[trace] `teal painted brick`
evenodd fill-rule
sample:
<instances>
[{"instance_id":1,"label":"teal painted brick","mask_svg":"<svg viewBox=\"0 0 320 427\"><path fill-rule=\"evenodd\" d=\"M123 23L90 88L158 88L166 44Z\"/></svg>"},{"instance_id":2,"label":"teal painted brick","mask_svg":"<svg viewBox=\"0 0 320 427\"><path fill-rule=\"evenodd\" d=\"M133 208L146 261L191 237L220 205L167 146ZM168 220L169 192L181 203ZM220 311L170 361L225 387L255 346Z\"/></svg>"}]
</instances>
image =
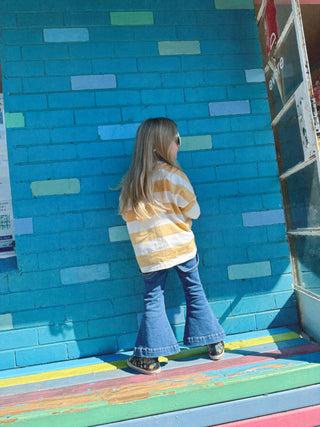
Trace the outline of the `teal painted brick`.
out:
<instances>
[{"instance_id":1,"label":"teal painted brick","mask_svg":"<svg viewBox=\"0 0 320 427\"><path fill-rule=\"evenodd\" d=\"M5 113L5 122L6 128L18 128L25 127L25 117L23 113L18 112L16 113Z\"/></svg>"},{"instance_id":2,"label":"teal painted brick","mask_svg":"<svg viewBox=\"0 0 320 427\"><path fill-rule=\"evenodd\" d=\"M96 93L96 100L97 106L106 106L123 105L121 106L128 105L133 105L140 104L140 96L139 91L135 90L125 91L127 90L118 90L115 92L100 92Z\"/></svg>"},{"instance_id":3,"label":"teal painted brick","mask_svg":"<svg viewBox=\"0 0 320 427\"><path fill-rule=\"evenodd\" d=\"M8 313L0 315L0 331L10 330L13 329L12 316L12 314L11 313Z\"/></svg>"},{"instance_id":4,"label":"teal painted brick","mask_svg":"<svg viewBox=\"0 0 320 427\"><path fill-rule=\"evenodd\" d=\"M199 184L195 185L196 194L199 200L203 200L210 199L214 197L224 197L233 195L238 194L237 182L230 182L203 184Z\"/></svg>"},{"instance_id":5,"label":"teal painted brick","mask_svg":"<svg viewBox=\"0 0 320 427\"><path fill-rule=\"evenodd\" d=\"M36 330L30 329L26 329L24 330L1 331L0 334L1 339L0 342L0 351L21 348L26 347L33 346L37 345L37 334Z\"/></svg>"},{"instance_id":6,"label":"teal painted brick","mask_svg":"<svg viewBox=\"0 0 320 427\"><path fill-rule=\"evenodd\" d=\"M82 218L80 214L68 213L70 214L62 214L58 216L54 217L38 217L34 218L34 229L37 234L39 232L44 233L48 232L53 229L56 231L71 230L81 228L83 224Z\"/></svg>"},{"instance_id":7,"label":"teal painted brick","mask_svg":"<svg viewBox=\"0 0 320 427\"><path fill-rule=\"evenodd\" d=\"M109 17L107 12L95 11L96 10L90 11L89 10L85 12L72 11L64 14L64 19L66 26L103 26L109 24Z\"/></svg>"},{"instance_id":8,"label":"teal painted brick","mask_svg":"<svg viewBox=\"0 0 320 427\"><path fill-rule=\"evenodd\" d=\"M248 212L242 214L243 219L243 223L245 227L255 226L268 225L275 224L284 223L285 219L284 218L284 213L282 209L272 210L256 212Z\"/></svg>"},{"instance_id":9,"label":"teal painted brick","mask_svg":"<svg viewBox=\"0 0 320 427\"><path fill-rule=\"evenodd\" d=\"M234 160L234 155L232 150L216 150L218 151L213 151L193 152L192 155L193 161L195 165L202 167L203 166L210 166L219 165L227 163L232 163Z\"/></svg>"},{"instance_id":10,"label":"teal painted brick","mask_svg":"<svg viewBox=\"0 0 320 427\"><path fill-rule=\"evenodd\" d=\"M223 87L213 87L207 86L204 88L199 87L197 88L185 88L184 92L185 92L186 101L192 102L203 101L221 100L226 99L226 89Z\"/></svg>"},{"instance_id":11,"label":"teal painted brick","mask_svg":"<svg viewBox=\"0 0 320 427\"><path fill-rule=\"evenodd\" d=\"M91 58L97 58L114 57L114 52L113 45L110 43L76 43L68 46L70 54L68 55L60 55L53 59L61 59L70 57L78 59L80 58L84 59ZM59 45L60 47L65 46L63 45Z\"/></svg>"},{"instance_id":12,"label":"teal painted brick","mask_svg":"<svg viewBox=\"0 0 320 427\"><path fill-rule=\"evenodd\" d=\"M54 111L48 111L30 112L26 112L26 123L27 127L39 128L56 127L60 126L73 125L73 112L70 110L58 110Z\"/></svg>"},{"instance_id":13,"label":"teal painted brick","mask_svg":"<svg viewBox=\"0 0 320 427\"><path fill-rule=\"evenodd\" d=\"M56 142L60 143L65 142L84 142L96 140L98 136L97 126L83 126L61 127L57 128L50 131L50 135L52 142Z\"/></svg>"},{"instance_id":14,"label":"teal painted brick","mask_svg":"<svg viewBox=\"0 0 320 427\"><path fill-rule=\"evenodd\" d=\"M245 315L233 317L228 317L224 320L221 323L221 327L222 326L226 334L234 334L242 332L256 330L256 320L254 315L250 314L246 315Z\"/></svg>"},{"instance_id":15,"label":"teal painted brick","mask_svg":"<svg viewBox=\"0 0 320 427\"><path fill-rule=\"evenodd\" d=\"M3 273L1 268L0 270L0 294L5 294L9 292L9 288L8 279L7 270L4 270ZM5 268L6 266L5 264L3 267ZM0 264L2 267L2 263Z\"/></svg>"},{"instance_id":16,"label":"teal painted brick","mask_svg":"<svg viewBox=\"0 0 320 427\"><path fill-rule=\"evenodd\" d=\"M57 306L61 306L61 301L63 301L63 304L68 305L74 303L79 303L84 301L84 287L81 285L75 285L77 286L72 286L55 289L49 289L39 290L36 292L37 296L35 303L35 308L45 308Z\"/></svg>"},{"instance_id":17,"label":"teal painted brick","mask_svg":"<svg viewBox=\"0 0 320 427\"><path fill-rule=\"evenodd\" d=\"M296 306L296 302L295 297L293 291L289 292L282 292L274 294L273 295L274 301L275 299L276 308L289 307L294 307Z\"/></svg>"},{"instance_id":18,"label":"teal painted brick","mask_svg":"<svg viewBox=\"0 0 320 427\"><path fill-rule=\"evenodd\" d=\"M39 60L40 57L42 60L61 59L69 57L68 50L68 46L59 44L52 44L48 45L40 45L26 46L22 46L21 51L22 49L22 58L25 60Z\"/></svg>"},{"instance_id":19,"label":"teal painted brick","mask_svg":"<svg viewBox=\"0 0 320 427\"><path fill-rule=\"evenodd\" d=\"M260 56L255 54L243 54L231 55L226 52L226 54L221 56L223 57L221 59L223 67L230 68L239 68L243 69L249 67L257 67L262 66L262 60ZM249 72L249 76L251 70L245 70L246 80L248 83L248 76L247 72ZM239 28L236 25L235 28Z\"/></svg>"},{"instance_id":20,"label":"teal painted brick","mask_svg":"<svg viewBox=\"0 0 320 427\"><path fill-rule=\"evenodd\" d=\"M274 147L270 145L266 146L259 146L244 148L239 148L235 149L235 159L237 163L255 161L255 162L272 161L276 161L275 151Z\"/></svg>"},{"instance_id":21,"label":"teal painted brick","mask_svg":"<svg viewBox=\"0 0 320 427\"><path fill-rule=\"evenodd\" d=\"M16 27L17 22L16 15L17 14L11 13L1 13L0 18L0 24L1 28L7 28Z\"/></svg>"},{"instance_id":22,"label":"teal painted brick","mask_svg":"<svg viewBox=\"0 0 320 427\"><path fill-rule=\"evenodd\" d=\"M18 26L35 27L39 27L41 28L46 27L59 26L63 26L63 13L47 13L44 12L40 13L17 13L17 20Z\"/></svg>"},{"instance_id":23,"label":"teal painted brick","mask_svg":"<svg viewBox=\"0 0 320 427\"><path fill-rule=\"evenodd\" d=\"M117 42L131 40L135 40L133 28L125 27L121 27L123 28L108 25L107 27L90 28L90 40L94 42L107 42L105 41L113 42Z\"/></svg>"},{"instance_id":24,"label":"teal painted brick","mask_svg":"<svg viewBox=\"0 0 320 427\"><path fill-rule=\"evenodd\" d=\"M160 73L137 73L135 74L124 74L118 75L118 87L125 89L136 88L140 89L145 88L157 88L161 87Z\"/></svg>"},{"instance_id":25,"label":"teal painted brick","mask_svg":"<svg viewBox=\"0 0 320 427\"><path fill-rule=\"evenodd\" d=\"M258 37L257 25L254 19L253 19L242 22L243 25L225 25L219 27L219 37L222 39L250 39Z\"/></svg>"},{"instance_id":26,"label":"teal painted brick","mask_svg":"<svg viewBox=\"0 0 320 427\"><path fill-rule=\"evenodd\" d=\"M137 72L137 62L135 58L102 58L98 59L91 59L92 65L93 73L97 74L102 73L106 73ZM147 71L158 71L158 69L153 70L145 70ZM141 69L140 69L140 71L145 71ZM76 73L71 73L74 74Z\"/></svg>"},{"instance_id":27,"label":"teal painted brick","mask_svg":"<svg viewBox=\"0 0 320 427\"><path fill-rule=\"evenodd\" d=\"M157 56L158 54L157 42L130 42L126 41L128 42L122 43L122 42L114 44L114 55L122 57L141 57L146 56L144 57Z\"/></svg>"},{"instance_id":28,"label":"teal painted brick","mask_svg":"<svg viewBox=\"0 0 320 427\"><path fill-rule=\"evenodd\" d=\"M191 104L185 103L186 104L171 105L167 106L168 117L169 116L170 117L174 120L194 118L208 117L208 105L203 103L195 103Z\"/></svg>"},{"instance_id":29,"label":"teal painted brick","mask_svg":"<svg viewBox=\"0 0 320 427\"><path fill-rule=\"evenodd\" d=\"M119 316L115 316L111 318L94 320L90 320L88 323L89 337L109 336L133 332L137 330L137 323L136 314L128 314L130 315Z\"/></svg>"},{"instance_id":30,"label":"teal painted brick","mask_svg":"<svg viewBox=\"0 0 320 427\"><path fill-rule=\"evenodd\" d=\"M276 309L274 297L272 294L265 294L261 295L250 297L241 298L239 302L237 299L231 304L232 314L234 316L242 315L244 314L257 313Z\"/></svg>"},{"instance_id":31,"label":"teal painted brick","mask_svg":"<svg viewBox=\"0 0 320 427\"><path fill-rule=\"evenodd\" d=\"M206 266L228 265L229 265L233 262L242 263L248 262L247 254L245 248L241 247L230 247L228 248L223 248L208 250L204 253L203 259Z\"/></svg>"},{"instance_id":32,"label":"teal painted brick","mask_svg":"<svg viewBox=\"0 0 320 427\"><path fill-rule=\"evenodd\" d=\"M72 61L68 60L52 61L46 61L45 66L46 74L50 76L67 76L81 74L90 74L92 70L92 66L91 61L86 59L84 60L77 60L73 59Z\"/></svg>"},{"instance_id":33,"label":"teal painted brick","mask_svg":"<svg viewBox=\"0 0 320 427\"><path fill-rule=\"evenodd\" d=\"M56 195L63 194L72 194L80 192L80 184L78 179L74 178L74 179L51 180L49 181L38 181L31 183L32 194L37 197L40 196Z\"/></svg>"},{"instance_id":34,"label":"teal painted brick","mask_svg":"<svg viewBox=\"0 0 320 427\"><path fill-rule=\"evenodd\" d=\"M235 213L235 215L231 214L228 215L224 214L225 215L220 215L204 217L199 222L199 231L205 232L208 231L215 231L241 227L241 217Z\"/></svg>"},{"instance_id":35,"label":"teal painted brick","mask_svg":"<svg viewBox=\"0 0 320 427\"><path fill-rule=\"evenodd\" d=\"M154 23L153 16L153 12L149 11L131 11L127 12L110 12L110 21L111 25L124 25L122 26L131 25L151 25Z\"/></svg>"},{"instance_id":36,"label":"teal painted brick","mask_svg":"<svg viewBox=\"0 0 320 427\"><path fill-rule=\"evenodd\" d=\"M259 195L253 196L246 196L238 197L240 196L229 198L231 197L226 197L219 200L219 204L221 212L237 212L242 211L249 208L252 209L262 209L262 201Z\"/></svg>"},{"instance_id":37,"label":"teal painted brick","mask_svg":"<svg viewBox=\"0 0 320 427\"><path fill-rule=\"evenodd\" d=\"M38 110L42 110L47 108L47 100L45 95L24 95L11 95L8 99L9 102L6 103L6 108L11 111L19 111Z\"/></svg>"},{"instance_id":38,"label":"teal painted brick","mask_svg":"<svg viewBox=\"0 0 320 427\"><path fill-rule=\"evenodd\" d=\"M268 162L266 163L258 164L258 166L259 176L264 177L274 176L278 175L278 167L276 162Z\"/></svg>"},{"instance_id":39,"label":"teal painted brick","mask_svg":"<svg viewBox=\"0 0 320 427\"><path fill-rule=\"evenodd\" d=\"M57 213L58 209L57 200L52 201L48 203L47 199L34 199L31 205L29 199L25 200L15 200L14 203L15 215L18 217L22 217L26 215L31 216L35 215L39 215Z\"/></svg>"},{"instance_id":40,"label":"teal painted brick","mask_svg":"<svg viewBox=\"0 0 320 427\"><path fill-rule=\"evenodd\" d=\"M195 11L180 10L178 15L169 10L168 11L156 10L155 10L154 13L155 24L160 25L171 25L175 26L184 25L187 23L190 25L192 24L196 24L196 13L193 12Z\"/></svg>"},{"instance_id":41,"label":"teal painted brick","mask_svg":"<svg viewBox=\"0 0 320 427\"><path fill-rule=\"evenodd\" d=\"M38 328L39 344L50 344L58 342L68 341L77 339L77 341L88 337L86 322L66 322L60 324L58 323Z\"/></svg>"},{"instance_id":42,"label":"teal painted brick","mask_svg":"<svg viewBox=\"0 0 320 427\"><path fill-rule=\"evenodd\" d=\"M99 126L98 129L99 135L102 140L113 140L128 139L135 138L136 132L140 124L141 123L132 123L134 124L113 125Z\"/></svg>"},{"instance_id":43,"label":"teal painted brick","mask_svg":"<svg viewBox=\"0 0 320 427\"><path fill-rule=\"evenodd\" d=\"M157 41L176 40L176 27L166 26L161 27L159 26L145 26L143 27L138 27L134 28L134 40L146 41L146 40L150 41L154 41L159 42Z\"/></svg>"},{"instance_id":44,"label":"teal painted brick","mask_svg":"<svg viewBox=\"0 0 320 427\"><path fill-rule=\"evenodd\" d=\"M120 351L125 351L132 350L134 347L136 341L137 335L136 333L131 333L133 334L125 334L117 337L118 349Z\"/></svg>"},{"instance_id":45,"label":"teal painted brick","mask_svg":"<svg viewBox=\"0 0 320 427\"><path fill-rule=\"evenodd\" d=\"M215 56L213 60L212 55L187 55L181 57L181 66L182 70L190 71L193 70L201 70L220 69L222 68L221 57L219 56Z\"/></svg>"},{"instance_id":46,"label":"teal painted brick","mask_svg":"<svg viewBox=\"0 0 320 427\"><path fill-rule=\"evenodd\" d=\"M230 118L222 118L218 118L202 119L188 120L188 126L190 133L194 134L203 133L227 132L231 130L230 122Z\"/></svg>"},{"instance_id":47,"label":"teal painted brick","mask_svg":"<svg viewBox=\"0 0 320 427\"><path fill-rule=\"evenodd\" d=\"M72 90L87 90L108 89L117 87L116 76L113 74L105 74L101 75L91 75L71 76L71 82Z\"/></svg>"},{"instance_id":48,"label":"teal painted brick","mask_svg":"<svg viewBox=\"0 0 320 427\"><path fill-rule=\"evenodd\" d=\"M26 1L20 0L15 0L8 2L3 2L0 6L0 11L15 12L15 14L17 10L24 11L39 11L40 7L38 3L31 0L24 0Z\"/></svg>"},{"instance_id":49,"label":"teal painted brick","mask_svg":"<svg viewBox=\"0 0 320 427\"><path fill-rule=\"evenodd\" d=\"M2 33L2 38L5 44L18 44L18 45L23 43L24 45L29 44L34 44L41 43L42 41L42 33L41 29L23 29L19 28L18 30L3 30Z\"/></svg>"},{"instance_id":50,"label":"teal painted brick","mask_svg":"<svg viewBox=\"0 0 320 427\"><path fill-rule=\"evenodd\" d=\"M15 368L15 355L14 351L10 351L12 352L0 352L0 370L5 370Z\"/></svg>"},{"instance_id":51,"label":"teal painted brick","mask_svg":"<svg viewBox=\"0 0 320 427\"><path fill-rule=\"evenodd\" d=\"M197 230L197 247L199 251L207 249L223 247L224 246L224 242L223 237L221 232L212 232L208 233L198 232ZM201 203L202 207L203 203ZM202 212L203 214L203 209Z\"/></svg>"},{"instance_id":52,"label":"teal painted brick","mask_svg":"<svg viewBox=\"0 0 320 427\"><path fill-rule=\"evenodd\" d=\"M285 241L286 239L286 230L285 225L275 225L267 227L268 239L268 240L272 242L281 241Z\"/></svg>"},{"instance_id":53,"label":"teal painted brick","mask_svg":"<svg viewBox=\"0 0 320 427\"><path fill-rule=\"evenodd\" d=\"M43 76L44 74L44 64L42 61L38 60L39 61L27 61L11 62L7 62L6 65L6 74L9 78L11 76L13 77L22 76L20 77Z\"/></svg>"},{"instance_id":54,"label":"teal painted brick","mask_svg":"<svg viewBox=\"0 0 320 427\"><path fill-rule=\"evenodd\" d=\"M268 100L264 100L253 100L250 102L253 115L254 114L265 114L269 113L269 107Z\"/></svg>"},{"instance_id":55,"label":"teal painted brick","mask_svg":"<svg viewBox=\"0 0 320 427\"><path fill-rule=\"evenodd\" d=\"M67 358L67 349L65 344L57 344L53 345L50 345L21 350L16 351L16 360L17 366L27 366L54 362L68 359Z\"/></svg>"},{"instance_id":56,"label":"teal painted brick","mask_svg":"<svg viewBox=\"0 0 320 427\"><path fill-rule=\"evenodd\" d=\"M141 91L141 99L143 104L167 104L180 102L184 102L184 95L182 89L160 89L150 90L146 89Z\"/></svg>"},{"instance_id":57,"label":"teal painted brick","mask_svg":"<svg viewBox=\"0 0 320 427\"><path fill-rule=\"evenodd\" d=\"M97 264L95 265L89 265L85 266L75 267L64 269L60 271L61 279L62 284L67 284L67 285L75 283L81 283L93 281L109 279L110 275L109 264Z\"/></svg>"},{"instance_id":58,"label":"teal painted brick","mask_svg":"<svg viewBox=\"0 0 320 427\"><path fill-rule=\"evenodd\" d=\"M20 46L3 46L3 53L5 56L7 61L14 61L21 60L21 51Z\"/></svg>"},{"instance_id":59,"label":"teal painted brick","mask_svg":"<svg viewBox=\"0 0 320 427\"><path fill-rule=\"evenodd\" d=\"M260 194L265 192L274 193L274 192L278 193L280 192L279 183L278 179L276 177L274 178L260 178L255 180L253 179L249 181L244 182L246 181L239 182L239 190L240 194L249 194L258 193Z\"/></svg>"},{"instance_id":60,"label":"teal painted brick","mask_svg":"<svg viewBox=\"0 0 320 427\"><path fill-rule=\"evenodd\" d=\"M110 264L110 268L111 278L114 279L125 279L128 277L133 277L139 275L139 269L137 265L136 260L132 258L133 259L129 261L119 262L114 262Z\"/></svg>"},{"instance_id":61,"label":"teal painted brick","mask_svg":"<svg viewBox=\"0 0 320 427\"><path fill-rule=\"evenodd\" d=\"M275 209L282 208L282 200L281 196L279 192L271 194L263 194L262 197L263 205L265 209Z\"/></svg>"},{"instance_id":62,"label":"teal painted brick","mask_svg":"<svg viewBox=\"0 0 320 427\"><path fill-rule=\"evenodd\" d=\"M209 105L210 115L215 116L231 115L246 114L250 114L250 104L248 100L243 100L245 101L235 101L215 102L209 103Z\"/></svg>"},{"instance_id":63,"label":"teal painted brick","mask_svg":"<svg viewBox=\"0 0 320 427\"><path fill-rule=\"evenodd\" d=\"M47 28L43 30L44 42L51 43L60 43L81 42L85 42L89 40L89 32L87 28L53 28L49 29Z\"/></svg>"},{"instance_id":64,"label":"teal painted brick","mask_svg":"<svg viewBox=\"0 0 320 427\"><path fill-rule=\"evenodd\" d=\"M198 183L210 182L214 182L216 178L215 168L211 167L203 167L201 168L194 168L189 171L188 172L188 176L191 182L195 184Z\"/></svg>"},{"instance_id":65,"label":"teal painted brick","mask_svg":"<svg viewBox=\"0 0 320 427\"><path fill-rule=\"evenodd\" d=\"M258 177L258 172L257 165L249 163L247 164L239 165L217 166L217 176L219 180L234 180L243 179L254 178Z\"/></svg>"},{"instance_id":66,"label":"teal painted brick","mask_svg":"<svg viewBox=\"0 0 320 427\"><path fill-rule=\"evenodd\" d=\"M266 87L264 83L260 83L262 84L255 84L231 85L227 87L227 94L230 99L249 99L266 98L267 96Z\"/></svg>"},{"instance_id":67,"label":"teal painted brick","mask_svg":"<svg viewBox=\"0 0 320 427\"><path fill-rule=\"evenodd\" d=\"M88 107L95 105L94 93L57 93L55 94L49 94L48 97L49 108L59 108L63 105L63 108Z\"/></svg>"},{"instance_id":68,"label":"teal painted brick","mask_svg":"<svg viewBox=\"0 0 320 427\"><path fill-rule=\"evenodd\" d=\"M240 228L236 230L223 231L224 240L227 246L233 246L231 245L240 246L247 245L250 243L260 243L268 241L268 237L265 228L258 228L246 229ZM236 233L236 238L234 237Z\"/></svg>"},{"instance_id":69,"label":"teal painted brick","mask_svg":"<svg viewBox=\"0 0 320 427\"><path fill-rule=\"evenodd\" d=\"M50 142L50 135L48 129L27 129L13 129L7 130L7 134L8 138L7 142L8 146L12 146L21 145L21 140L27 140L29 146L35 144L46 144Z\"/></svg>"},{"instance_id":70,"label":"teal painted brick","mask_svg":"<svg viewBox=\"0 0 320 427\"><path fill-rule=\"evenodd\" d=\"M115 227L109 228L109 238L110 242L125 241L126 241L130 240L127 228L126 226L119 226Z\"/></svg>"},{"instance_id":71,"label":"teal painted brick","mask_svg":"<svg viewBox=\"0 0 320 427\"><path fill-rule=\"evenodd\" d=\"M257 145L261 145L274 144L274 139L273 132L269 130L264 131L256 130L254 134L254 140Z\"/></svg>"},{"instance_id":72,"label":"teal painted brick","mask_svg":"<svg viewBox=\"0 0 320 427\"><path fill-rule=\"evenodd\" d=\"M287 275L292 272L292 268L291 265L290 260L287 256L286 258L282 259L271 260L271 262L272 270L273 274L280 275L282 274Z\"/></svg>"},{"instance_id":73,"label":"teal painted brick","mask_svg":"<svg viewBox=\"0 0 320 427\"><path fill-rule=\"evenodd\" d=\"M105 318L114 315L114 307L110 300L104 299L102 295L99 295L100 300L96 301L85 301L85 303L77 304L69 304L65 309L65 316L67 320L74 321L83 321L87 323L88 320ZM103 282L103 285L108 288L107 282ZM92 281L89 285L93 285ZM96 297L97 300L97 294Z\"/></svg>"},{"instance_id":74,"label":"teal painted brick","mask_svg":"<svg viewBox=\"0 0 320 427\"><path fill-rule=\"evenodd\" d=\"M286 257L289 255L289 251L287 241L282 243L268 243L268 244L252 246L248 248L248 254L249 260L259 260L273 258L277 258Z\"/></svg>"},{"instance_id":75,"label":"teal painted brick","mask_svg":"<svg viewBox=\"0 0 320 427\"><path fill-rule=\"evenodd\" d=\"M211 135L197 135L193 136L189 136L183 137L181 138L182 142L181 146L179 147L179 151L191 151L204 150L211 149L212 147L212 140ZM211 168L210 172L207 170L209 173L209 178L213 171ZM198 169L198 172L201 173L201 169Z\"/></svg>"},{"instance_id":76,"label":"teal painted brick","mask_svg":"<svg viewBox=\"0 0 320 427\"><path fill-rule=\"evenodd\" d=\"M186 25L182 26L177 26L176 30L177 34L177 38L181 40L198 40L219 39L219 30L217 26L213 25L209 26L199 25Z\"/></svg>"},{"instance_id":77,"label":"teal painted brick","mask_svg":"<svg viewBox=\"0 0 320 427\"><path fill-rule=\"evenodd\" d=\"M62 145L46 146L30 147L29 152L29 162L38 161L48 161L74 159L76 158L76 147L73 145L60 144Z\"/></svg>"},{"instance_id":78,"label":"teal painted brick","mask_svg":"<svg viewBox=\"0 0 320 427\"><path fill-rule=\"evenodd\" d=\"M271 274L271 267L269 261L263 261L265 262L252 263L233 265L228 266L228 276L230 280L235 280L253 278L259 277L270 276Z\"/></svg>"},{"instance_id":79,"label":"teal painted brick","mask_svg":"<svg viewBox=\"0 0 320 427\"><path fill-rule=\"evenodd\" d=\"M173 88L180 87L198 87L199 85L203 85L203 75L201 71L187 71L180 73L179 72L173 73L166 73L162 74L161 79L164 87L175 87Z\"/></svg>"},{"instance_id":80,"label":"teal painted brick","mask_svg":"<svg viewBox=\"0 0 320 427\"><path fill-rule=\"evenodd\" d=\"M117 141L117 142L109 144L108 142L104 143L99 142L97 143L93 143L88 145L86 144L82 144L77 147L78 156L81 158L98 158L105 157L124 156L124 151L123 144Z\"/></svg>"},{"instance_id":81,"label":"teal painted brick","mask_svg":"<svg viewBox=\"0 0 320 427\"><path fill-rule=\"evenodd\" d=\"M164 117L166 114L165 106L161 105L157 106L153 105L140 105L138 106L132 106L122 107L122 114L124 122L136 122L140 120L144 120L151 117Z\"/></svg>"},{"instance_id":82,"label":"teal painted brick","mask_svg":"<svg viewBox=\"0 0 320 427\"><path fill-rule=\"evenodd\" d=\"M299 322L296 309L295 307L293 308L283 308L280 310L275 310L264 313L260 313L256 314L257 329L264 329L277 327L287 325L295 325Z\"/></svg>"},{"instance_id":83,"label":"teal painted brick","mask_svg":"<svg viewBox=\"0 0 320 427\"><path fill-rule=\"evenodd\" d=\"M161 41L158 43L159 55L183 55L192 54L192 55L201 53L200 48L200 42L197 40L183 40L179 41Z\"/></svg>"},{"instance_id":84,"label":"teal painted brick","mask_svg":"<svg viewBox=\"0 0 320 427\"><path fill-rule=\"evenodd\" d=\"M86 357L94 355L101 355L105 354L114 353L117 349L116 336L112 337L104 337L100 339L83 340L79 341L71 342L67 344L69 358L72 359L83 357Z\"/></svg>"},{"instance_id":85,"label":"teal painted brick","mask_svg":"<svg viewBox=\"0 0 320 427\"><path fill-rule=\"evenodd\" d=\"M102 124L113 123L119 123L121 120L121 115L120 108L106 108L100 109L94 108L96 109L83 109L75 111L75 120L76 124L81 124L79 125L88 124L99 124L104 123Z\"/></svg>"},{"instance_id":86,"label":"teal painted brick","mask_svg":"<svg viewBox=\"0 0 320 427\"><path fill-rule=\"evenodd\" d=\"M237 54L241 51L241 47L240 40L202 40L201 43L201 53L205 55L208 54L220 55L220 54L224 55L227 51L230 54Z\"/></svg>"},{"instance_id":87,"label":"teal painted brick","mask_svg":"<svg viewBox=\"0 0 320 427\"><path fill-rule=\"evenodd\" d=\"M22 82L21 78L11 78L6 80L4 80L3 85L4 96L4 100L6 100L7 94L9 97L9 95L18 93L22 92Z\"/></svg>"},{"instance_id":88,"label":"teal painted brick","mask_svg":"<svg viewBox=\"0 0 320 427\"><path fill-rule=\"evenodd\" d=\"M204 76L205 82L209 84L220 85L232 84L243 83L245 82L245 78L244 74L242 70L209 70L211 71L206 71L204 72Z\"/></svg>"}]
</instances>

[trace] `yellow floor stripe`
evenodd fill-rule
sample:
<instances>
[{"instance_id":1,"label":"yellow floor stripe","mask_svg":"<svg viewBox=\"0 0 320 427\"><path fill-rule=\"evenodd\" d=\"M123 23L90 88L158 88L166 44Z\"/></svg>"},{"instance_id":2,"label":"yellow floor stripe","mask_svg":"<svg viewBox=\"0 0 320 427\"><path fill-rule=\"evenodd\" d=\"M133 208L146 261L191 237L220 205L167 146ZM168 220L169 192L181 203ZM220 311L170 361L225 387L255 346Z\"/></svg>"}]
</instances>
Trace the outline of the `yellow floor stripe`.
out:
<instances>
[{"instance_id":1,"label":"yellow floor stripe","mask_svg":"<svg viewBox=\"0 0 320 427\"><path fill-rule=\"evenodd\" d=\"M74 368L58 370L34 374L0 380L0 388L12 386L52 380L96 373L119 369L127 368L126 360L118 360L118 361L96 364ZM249 347L266 344L274 342L285 341L300 338L298 334L294 332L273 335L237 341L225 344L226 351L240 348ZM164 357L159 358L160 362L189 357L206 352L206 347L201 347L203 348L183 350L178 354L168 358Z\"/></svg>"}]
</instances>

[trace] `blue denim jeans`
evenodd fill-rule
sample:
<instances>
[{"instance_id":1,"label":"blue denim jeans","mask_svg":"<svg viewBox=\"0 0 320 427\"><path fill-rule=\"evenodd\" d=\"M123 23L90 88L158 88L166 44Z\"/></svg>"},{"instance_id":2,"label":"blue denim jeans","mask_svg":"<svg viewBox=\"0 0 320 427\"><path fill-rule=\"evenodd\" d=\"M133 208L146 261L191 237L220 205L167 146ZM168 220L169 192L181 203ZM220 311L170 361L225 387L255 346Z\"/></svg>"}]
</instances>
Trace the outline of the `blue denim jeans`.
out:
<instances>
[{"instance_id":1,"label":"blue denim jeans","mask_svg":"<svg viewBox=\"0 0 320 427\"><path fill-rule=\"evenodd\" d=\"M178 344L168 320L165 309L164 296L164 292L168 269L148 273L143 275L146 287L144 298L145 311L141 321L140 327L134 350L134 355L142 357L154 357L165 356L177 353L180 351ZM184 336L184 344L187 346L201 346L222 341L225 337L225 333L218 322L209 305L201 283L198 271L198 255L190 260L174 267L177 272L182 283L185 295L187 309Z\"/></svg>"}]
</instances>

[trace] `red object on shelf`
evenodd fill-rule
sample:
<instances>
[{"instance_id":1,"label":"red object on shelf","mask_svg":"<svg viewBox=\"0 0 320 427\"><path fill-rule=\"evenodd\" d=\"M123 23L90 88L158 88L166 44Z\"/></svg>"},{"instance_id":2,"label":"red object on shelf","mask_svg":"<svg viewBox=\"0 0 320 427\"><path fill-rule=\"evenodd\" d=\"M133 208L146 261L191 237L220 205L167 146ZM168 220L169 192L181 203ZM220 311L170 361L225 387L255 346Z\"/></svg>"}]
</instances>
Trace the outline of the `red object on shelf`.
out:
<instances>
[{"instance_id":1,"label":"red object on shelf","mask_svg":"<svg viewBox=\"0 0 320 427\"><path fill-rule=\"evenodd\" d=\"M274 0L268 0L267 3L265 12L264 25L267 42L267 54L269 55L272 48L276 43L277 42L279 33L276 18L276 8L274 2Z\"/></svg>"}]
</instances>

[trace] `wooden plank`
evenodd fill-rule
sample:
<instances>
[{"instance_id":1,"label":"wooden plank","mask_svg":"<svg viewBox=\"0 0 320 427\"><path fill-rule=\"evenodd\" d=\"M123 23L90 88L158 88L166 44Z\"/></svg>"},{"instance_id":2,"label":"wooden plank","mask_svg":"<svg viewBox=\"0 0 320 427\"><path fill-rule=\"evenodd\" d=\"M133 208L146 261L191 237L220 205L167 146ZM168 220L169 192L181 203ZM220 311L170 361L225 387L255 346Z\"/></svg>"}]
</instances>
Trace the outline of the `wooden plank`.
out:
<instances>
[{"instance_id":1,"label":"wooden plank","mask_svg":"<svg viewBox=\"0 0 320 427\"><path fill-rule=\"evenodd\" d=\"M41 406L29 405L22 408L17 406L16 411L11 410L12 421L25 423L24 427L30 426L34 427L43 426L45 421L46 427L56 426L57 421L66 427L79 427L88 426L134 418L199 406L245 398L318 383L320 382L320 364L305 364L297 367L285 368L266 373L261 373L216 381L215 370L209 375L199 375L194 377L192 383L191 378L179 377L170 381L151 382L128 387L118 390L113 389L103 390L99 393L90 393L84 396L79 395L68 398L52 400L49 405L46 401L46 410L42 411ZM134 395L135 401L131 402Z\"/></svg>"}]
</instances>

